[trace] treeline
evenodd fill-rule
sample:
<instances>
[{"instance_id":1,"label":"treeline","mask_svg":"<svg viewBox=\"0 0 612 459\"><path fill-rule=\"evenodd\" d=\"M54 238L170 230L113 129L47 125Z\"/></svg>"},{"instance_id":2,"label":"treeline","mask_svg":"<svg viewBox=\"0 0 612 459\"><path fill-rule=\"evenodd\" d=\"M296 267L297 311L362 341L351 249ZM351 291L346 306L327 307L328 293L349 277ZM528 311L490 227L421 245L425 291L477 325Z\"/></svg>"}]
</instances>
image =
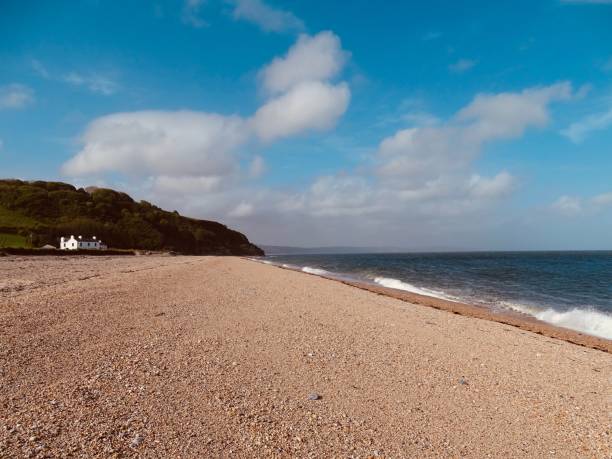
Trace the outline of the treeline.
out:
<instances>
[{"instance_id":1,"label":"treeline","mask_svg":"<svg viewBox=\"0 0 612 459\"><path fill-rule=\"evenodd\" d=\"M41 181L27 182L19 180L0 180L0 206L8 210L10 217L0 221L2 232L12 232L26 236L33 246L58 245L60 237L73 235L96 236L110 247L125 249L164 250L195 254L262 254L261 250L249 242L244 235L216 222L193 219L181 216L178 212L168 212L145 201L135 202L128 194L108 189L91 187L86 189L75 187L67 183Z\"/></svg>"}]
</instances>

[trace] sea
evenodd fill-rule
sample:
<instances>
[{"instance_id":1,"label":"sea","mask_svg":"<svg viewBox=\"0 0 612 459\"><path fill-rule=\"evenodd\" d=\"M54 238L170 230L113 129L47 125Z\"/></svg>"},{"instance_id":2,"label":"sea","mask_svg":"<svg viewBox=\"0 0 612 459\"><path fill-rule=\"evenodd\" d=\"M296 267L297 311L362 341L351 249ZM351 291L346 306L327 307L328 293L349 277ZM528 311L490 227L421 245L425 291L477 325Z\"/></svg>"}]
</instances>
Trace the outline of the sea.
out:
<instances>
[{"instance_id":1,"label":"sea","mask_svg":"<svg viewBox=\"0 0 612 459\"><path fill-rule=\"evenodd\" d=\"M433 253L273 255L263 258L265 262L301 270L313 274L381 285L386 287L453 301L463 302L490 308L495 311L509 310L529 315L546 322L603 338L612 339L612 251L565 251L561 252L503 252Z\"/></svg>"}]
</instances>

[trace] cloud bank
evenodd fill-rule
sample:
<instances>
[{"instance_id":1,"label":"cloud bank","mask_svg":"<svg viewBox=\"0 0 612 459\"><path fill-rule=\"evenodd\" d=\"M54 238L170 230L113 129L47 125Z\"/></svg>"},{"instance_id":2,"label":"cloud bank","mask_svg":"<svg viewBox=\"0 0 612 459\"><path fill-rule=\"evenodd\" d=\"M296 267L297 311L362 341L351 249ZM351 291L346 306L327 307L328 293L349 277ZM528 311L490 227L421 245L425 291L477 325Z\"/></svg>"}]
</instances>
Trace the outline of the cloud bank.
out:
<instances>
[{"instance_id":1,"label":"cloud bank","mask_svg":"<svg viewBox=\"0 0 612 459\"><path fill-rule=\"evenodd\" d=\"M360 244L372 240L372 234L380 234L393 240L431 239L448 230L455 233L482 225L484 215L504 201L520 183L509 171L502 170L490 175L475 173L475 163L488 143L521 137L530 128L544 128L550 121L550 104L574 97L571 85L566 81L548 86L528 88L522 91L491 94L480 94L448 120L400 130L381 140L368 162L355 172L347 172L319 177L306 190L293 192L266 189L250 190L241 197L254 208L250 221L241 223L255 234L265 228L256 216L283 222L283 232L268 234L267 241L286 240L286 232L296 231L301 235L307 234L319 242L338 243L338 234L342 234L343 243Z\"/></svg>"},{"instance_id":2,"label":"cloud bank","mask_svg":"<svg viewBox=\"0 0 612 459\"><path fill-rule=\"evenodd\" d=\"M184 209L198 215L213 215L244 229L258 241L295 244L307 239L313 244L375 244L386 245L401 241L406 245L418 240L420 245L437 241L452 234L452 240L461 245L461 234L468 234L467 240L473 240L473 231L482 231L484 224L501 224L491 211L498 209L520 183L508 170L501 170L489 175L475 173L475 163L488 143L522 136L530 128L543 129L550 121L550 104L570 99L573 95L570 83L563 83L531 88L516 92L476 95L473 100L448 119L414 128L402 129L381 140L378 146L364 164L356 170L318 177L303 190L277 189L239 182L230 189L220 190L210 199L192 199ZM156 199L165 200L168 196L156 195ZM374 234L382 238L377 242L372 240Z\"/></svg>"}]
</instances>

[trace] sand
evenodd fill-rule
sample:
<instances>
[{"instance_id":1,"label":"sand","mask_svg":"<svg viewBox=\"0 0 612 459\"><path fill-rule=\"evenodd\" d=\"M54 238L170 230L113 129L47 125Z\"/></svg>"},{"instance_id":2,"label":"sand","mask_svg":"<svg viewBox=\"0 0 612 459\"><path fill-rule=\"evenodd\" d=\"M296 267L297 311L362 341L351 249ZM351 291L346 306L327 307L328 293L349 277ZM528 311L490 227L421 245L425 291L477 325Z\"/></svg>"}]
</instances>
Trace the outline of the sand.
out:
<instances>
[{"instance_id":1,"label":"sand","mask_svg":"<svg viewBox=\"0 0 612 459\"><path fill-rule=\"evenodd\" d=\"M156 257L0 258L0 457L611 457L610 429L612 356L608 353L500 323L418 305L330 280L238 258Z\"/></svg>"}]
</instances>

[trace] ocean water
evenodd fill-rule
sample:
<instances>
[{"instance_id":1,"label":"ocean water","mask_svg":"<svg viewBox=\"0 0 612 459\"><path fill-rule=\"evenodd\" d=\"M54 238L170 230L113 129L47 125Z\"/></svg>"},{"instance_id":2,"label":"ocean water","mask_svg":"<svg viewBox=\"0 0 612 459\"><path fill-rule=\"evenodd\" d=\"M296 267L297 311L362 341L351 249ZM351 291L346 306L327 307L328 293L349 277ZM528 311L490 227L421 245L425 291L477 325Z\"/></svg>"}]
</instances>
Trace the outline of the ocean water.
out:
<instances>
[{"instance_id":1,"label":"ocean water","mask_svg":"<svg viewBox=\"0 0 612 459\"><path fill-rule=\"evenodd\" d=\"M527 314L546 322L612 340L612 251L593 251L589 252L504 252L371 254L277 255L266 257L265 261L300 269L309 273L373 283L387 287L455 301L460 301L487 307L500 311L512 310Z\"/></svg>"}]
</instances>

